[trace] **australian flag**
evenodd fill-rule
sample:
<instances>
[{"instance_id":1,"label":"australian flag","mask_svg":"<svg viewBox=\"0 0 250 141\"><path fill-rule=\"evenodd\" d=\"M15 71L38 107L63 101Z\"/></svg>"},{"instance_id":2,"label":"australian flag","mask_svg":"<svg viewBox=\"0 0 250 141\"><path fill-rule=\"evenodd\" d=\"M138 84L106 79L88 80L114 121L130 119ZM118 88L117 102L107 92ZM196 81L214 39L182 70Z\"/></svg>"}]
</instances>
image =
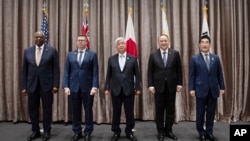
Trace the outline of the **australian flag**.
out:
<instances>
[{"instance_id":1,"label":"australian flag","mask_svg":"<svg viewBox=\"0 0 250 141\"><path fill-rule=\"evenodd\" d=\"M47 45L49 41L49 37L48 26L48 15L44 7L43 9L42 12L43 10L42 17L41 30L44 34L45 36L45 45Z\"/></svg>"}]
</instances>

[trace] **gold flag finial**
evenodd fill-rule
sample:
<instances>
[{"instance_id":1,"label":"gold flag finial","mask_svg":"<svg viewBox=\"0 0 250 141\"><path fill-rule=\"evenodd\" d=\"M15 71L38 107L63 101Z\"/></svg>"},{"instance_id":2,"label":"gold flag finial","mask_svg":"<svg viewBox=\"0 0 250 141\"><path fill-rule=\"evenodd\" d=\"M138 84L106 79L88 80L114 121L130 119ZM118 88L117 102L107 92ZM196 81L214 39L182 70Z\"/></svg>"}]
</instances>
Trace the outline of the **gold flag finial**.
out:
<instances>
[{"instance_id":1,"label":"gold flag finial","mask_svg":"<svg viewBox=\"0 0 250 141\"><path fill-rule=\"evenodd\" d=\"M133 12L133 8L131 7L128 8L128 12L132 17Z\"/></svg>"},{"instance_id":2,"label":"gold flag finial","mask_svg":"<svg viewBox=\"0 0 250 141\"><path fill-rule=\"evenodd\" d=\"M46 9L46 5L47 7L46 2L45 0L44 0L43 4L42 11L46 16L47 17L48 17L48 13Z\"/></svg>"},{"instance_id":3,"label":"gold flag finial","mask_svg":"<svg viewBox=\"0 0 250 141\"><path fill-rule=\"evenodd\" d=\"M207 12L208 8L205 6L204 5L202 9L205 15L207 20L208 20L208 16Z\"/></svg>"},{"instance_id":4,"label":"gold flag finial","mask_svg":"<svg viewBox=\"0 0 250 141\"><path fill-rule=\"evenodd\" d=\"M83 11L86 16L88 16L89 12L88 7L89 9L89 6L87 2L83 4L83 8L84 6Z\"/></svg>"}]
</instances>

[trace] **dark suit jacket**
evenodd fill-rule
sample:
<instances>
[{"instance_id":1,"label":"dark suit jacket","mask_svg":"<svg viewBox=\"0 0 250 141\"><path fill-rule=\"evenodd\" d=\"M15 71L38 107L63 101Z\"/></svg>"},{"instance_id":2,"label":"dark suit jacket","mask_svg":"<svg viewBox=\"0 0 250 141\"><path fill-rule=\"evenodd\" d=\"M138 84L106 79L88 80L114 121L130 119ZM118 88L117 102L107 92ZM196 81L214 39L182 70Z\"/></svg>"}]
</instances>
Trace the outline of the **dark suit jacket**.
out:
<instances>
[{"instance_id":1,"label":"dark suit jacket","mask_svg":"<svg viewBox=\"0 0 250 141\"><path fill-rule=\"evenodd\" d=\"M168 53L167 64L165 68L160 50L160 49L150 54L148 65L148 87L155 87L155 89L157 93L161 93L164 91L165 79L166 79L169 91L172 93L175 93L177 85L182 85L182 70L181 63L180 59L179 52L170 48L168 49Z\"/></svg>"},{"instance_id":2,"label":"dark suit jacket","mask_svg":"<svg viewBox=\"0 0 250 141\"><path fill-rule=\"evenodd\" d=\"M22 89L26 89L28 93L33 93L37 87L38 81L39 79L40 85L42 90L46 92L51 91L53 87L59 87L59 78L60 74L59 73L59 69L58 54L55 48L48 46L44 46L43 52L39 66L36 65L36 61L35 57L36 51L36 47L35 45L31 47L24 50L23 64L22 73Z\"/></svg>"},{"instance_id":3,"label":"dark suit jacket","mask_svg":"<svg viewBox=\"0 0 250 141\"><path fill-rule=\"evenodd\" d=\"M120 94L121 88L123 88L123 91L126 96L134 94L134 90L140 90L140 78L139 69L137 61L137 59L133 56L127 53L125 65L123 70L122 72L119 66L118 56L118 54L112 55L114 56L109 57L108 64L106 79L105 89L107 90L111 90L111 94L115 95L116 96Z\"/></svg>"},{"instance_id":4,"label":"dark suit jacket","mask_svg":"<svg viewBox=\"0 0 250 141\"><path fill-rule=\"evenodd\" d=\"M71 92L77 93L80 88L82 92L90 92L91 88L94 87L98 88L99 86L99 79L98 62L96 53L88 49L86 49L86 50L82 64L80 66L77 60L77 50L75 50L71 52L68 53L67 58L65 64L63 80L62 87L65 88L69 88Z\"/></svg>"},{"instance_id":5,"label":"dark suit jacket","mask_svg":"<svg viewBox=\"0 0 250 141\"><path fill-rule=\"evenodd\" d=\"M219 95L219 89L225 89L223 75L219 57L217 55L210 53L210 65L209 70L207 69L205 61L201 53L198 54L193 56L191 60L190 66L190 70L189 87L190 91L193 90L196 92L196 97L203 98L204 98L208 95L209 89L214 98L217 98Z\"/></svg>"}]
</instances>

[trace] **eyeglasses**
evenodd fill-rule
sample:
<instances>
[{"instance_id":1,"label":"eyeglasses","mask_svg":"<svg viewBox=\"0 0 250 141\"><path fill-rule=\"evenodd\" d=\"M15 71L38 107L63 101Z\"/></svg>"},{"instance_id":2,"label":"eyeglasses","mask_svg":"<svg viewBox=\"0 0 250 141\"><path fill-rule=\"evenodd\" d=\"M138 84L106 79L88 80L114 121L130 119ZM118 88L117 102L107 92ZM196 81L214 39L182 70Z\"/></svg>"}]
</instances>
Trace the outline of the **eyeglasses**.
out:
<instances>
[{"instance_id":1,"label":"eyeglasses","mask_svg":"<svg viewBox=\"0 0 250 141\"><path fill-rule=\"evenodd\" d=\"M85 40L81 40L79 39L76 41L80 42L87 41Z\"/></svg>"}]
</instances>

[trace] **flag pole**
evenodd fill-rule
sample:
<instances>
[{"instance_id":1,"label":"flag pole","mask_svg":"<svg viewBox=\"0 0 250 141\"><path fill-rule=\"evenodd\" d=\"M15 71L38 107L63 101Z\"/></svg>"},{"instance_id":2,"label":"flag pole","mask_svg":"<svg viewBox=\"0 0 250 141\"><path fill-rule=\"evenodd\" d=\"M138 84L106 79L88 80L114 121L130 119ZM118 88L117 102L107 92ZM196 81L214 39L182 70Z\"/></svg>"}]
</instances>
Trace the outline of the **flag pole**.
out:
<instances>
[{"instance_id":1,"label":"flag pole","mask_svg":"<svg viewBox=\"0 0 250 141\"><path fill-rule=\"evenodd\" d=\"M46 9L47 6L46 1L47 0L43 0L42 12L45 13L45 14L48 18L48 13Z\"/></svg>"},{"instance_id":2,"label":"flag pole","mask_svg":"<svg viewBox=\"0 0 250 141\"><path fill-rule=\"evenodd\" d=\"M167 20L167 13L166 2L163 0L161 2L161 9L162 13L161 11L162 15L161 14L162 18L162 34L164 34L168 36L169 37L170 36L169 33L168 25Z\"/></svg>"},{"instance_id":3,"label":"flag pole","mask_svg":"<svg viewBox=\"0 0 250 141\"><path fill-rule=\"evenodd\" d=\"M208 20L208 16L207 11L208 9L206 5L207 5L207 1L205 0L203 0L203 6L202 10L205 14L204 17L205 15L207 20Z\"/></svg>"},{"instance_id":4,"label":"flag pole","mask_svg":"<svg viewBox=\"0 0 250 141\"><path fill-rule=\"evenodd\" d=\"M86 18L87 18L89 13L89 8L88 10L89 6L89 5L87 1L83 4L83 12Z\"/></svg>"},{"instance_id":5,"label":"flag pole","mask_svg":"<svg viewBox=\"0 0 250 141\"><path fill-rule=\"evenodd\" d=\"M132 6L133 8L132 0L128 0L128 15L129 13L132 18L133 16L133 10Z\"/></svg>"},{"instance_id":6,"label":"flag pole","mask_svg":"<svg viewBox=\"0 0 250 141\"><path fill-rule=\"evenodd\" d=\"M87 40L87 48L91 47L90 46L89 33L88 19L89 15L89 7L88 0L85 0L83 4L83 18L82 23L83 21L82 26L82 35L86 36Z\"/></svg>"}]
</instances>

